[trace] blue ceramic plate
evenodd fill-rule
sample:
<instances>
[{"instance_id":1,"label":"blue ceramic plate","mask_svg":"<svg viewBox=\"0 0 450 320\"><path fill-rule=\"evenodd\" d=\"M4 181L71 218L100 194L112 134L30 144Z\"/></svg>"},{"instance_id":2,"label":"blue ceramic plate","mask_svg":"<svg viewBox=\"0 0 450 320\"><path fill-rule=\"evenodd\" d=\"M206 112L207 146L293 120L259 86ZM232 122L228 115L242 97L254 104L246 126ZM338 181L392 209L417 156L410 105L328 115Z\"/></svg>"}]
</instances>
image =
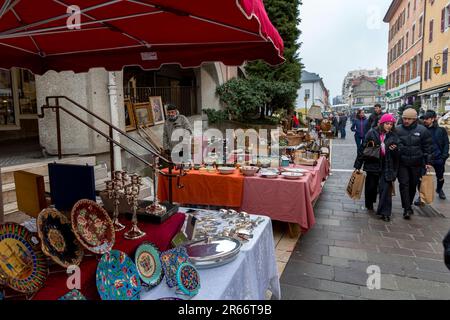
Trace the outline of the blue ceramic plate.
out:
<instances>
[{"instance_id":1,"label":"blue ceramic plate","mask_svg":"<svg viewBox=\"0 0 450 320\"><path fill-rule=\"evenodd\" d=\"M87 300L81 292L75 289L74 289L58 299L59 300L65 301L80 300Z\"/></svg>"},{"instance_id":2,"label":"blue ceramic plate","mask_svg":"<svg viewBox=\"0 0 450 320\"><path fill-rule=\"evenodd\" d=\"M113 250L103 255L97 267L96 278L97 289L102 300L140 300L141 284L139 275L135 265L131 259L123 252L115 250Z\"/></svg>"},{"instance_id":3,"label":"blue ceramic plate","mask_svg":"<svg viewBox=\"0 0 450 320\"><path fill-rule=\"evenodd\" d=\"M200 277L198 272L195 267L191 263L185 262L180 265L177 271L177 282L178 288L182 293L191 297L197 295L200 288Z\"/></svg>"},{"instance_id":4,"label":"blue ceramic plate","mask_svg":"<svg viewBox=\"0 0 450 320\"><path fill-rule=\"evenodd\" d=\"M162 266L160 260L160 253L156 246L151 243L145 243L138 247L135 256L135 263L139 274L142 281L147 285L151 287L157 286L161 281L164 275L162 270Z\"/></svg>"}]
</instances>

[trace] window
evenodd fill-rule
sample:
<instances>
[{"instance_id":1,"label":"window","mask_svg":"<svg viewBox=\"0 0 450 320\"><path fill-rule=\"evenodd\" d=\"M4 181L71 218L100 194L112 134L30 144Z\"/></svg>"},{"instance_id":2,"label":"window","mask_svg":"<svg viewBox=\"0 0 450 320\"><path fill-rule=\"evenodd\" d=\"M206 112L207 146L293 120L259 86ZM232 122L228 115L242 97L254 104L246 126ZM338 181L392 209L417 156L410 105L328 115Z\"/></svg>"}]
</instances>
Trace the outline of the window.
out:
<instances>
[{"instance_id":1,"label":"window","mask_svg":"<svg viewBox=\"0 0 450 320\"><path fill-rule=\"evenodd\" d=\"M417 76L422 76L422 53L419 53L417 56L417 62L416 60L417 64L416 66L417 70Z\"/></svg>"},{"instance_id":2,"label":"window","mask_svg":"<svg viewBox=\"0 0 450 320\"><path fill-rule=\"evenodd\" d=\"M410 14L410 8L411 4L409 1L407 8L407 17L409 20Z\"/></svg>"},{"instance_id":3,"label":"window","mask_svg":"<svg viewBox=\"0 0 450 320\"><path fill-rule=\"evenodd\" d=\"M407 50L409 46L409 32L407 32L406 35L406 43L405 46Z\"/></svg>"},{"instance_id":4,"label":"window","mask_svg":"<svg viewBox=\"0 0 450 320\"><path fill-rule=\"evenodd\" d=\"M448 70L448 53L449 53L448 49L445 49L443 52L444 56L443 54L443 58L442 73L443 75L447 74Z\"/></svg>"},{"instance_id":5,"label":"window","mask_svg":"<svg viewBox=\"0 0 450 320\"><path fill-rule=\"evenodd\" d=\"M416 10L417 6L417 0L414 0L414 12Z\"/></svg>"},{"instance_id":6,"label":"window","mask_svg":"<svg viewBox=\"0 0 450 320\"><path fill-rule=\"evenodd\" d=\"M431 20L429 24L429 42L431 43L433 40L433 34L434 24L434 20Z\"/></svg>"},{"instance_id":7,"label":"window","mask_svg":"<svg viewBox=\"0 0 450 320\"><path fill-rule=\"evenodd\" d=\"M431 81L432 78L432 61L431 57L428 61L428 76Z\"/></svg>"},{"instance_id":8,"label":"window","mask_svg":"<svg viewBox=\"0 0 450 320\"><path fill-rule=\"evenodd\" d=\"M415 37L416 25L414 24L412 28L412 36L411 34L412 40L412 44L416 43L415 42Z\"/></svg>"},{"instance_id":9,"label":"window","mask_svg":"<svg viewBox=\"0 0 450 320\"><path fill-rule=\"evenodd\" d=\"M421 38L423 35L423 16L421 16L419 20L419 33L418 38Z\"/></svg>"},{"instance_id":10,"label":"window","mask_svg":"<svg viewBox=\"0 0 450 320\"><path fill-rule=\"evenodd\" d=\"M14 107L12 85L12 81L11 72L7 70L0 69L0 125L16 125L16 117Z\"/></svg>"},{"instance_id":11,"label":"window","mask_svg":"<svg viewBox=\"0 0 450 320\"><path fill-rule=\"evenodd\" d=\"M446 8L443 8L441 12L441 32L442 34L445 30L446 26Z\"/></svg>"},{"instance_id":12,"label":"window","mask_svg":"<svg viewBox=\"0 0 450 320\"><path fill-rule=\"evenodd\" d=\"M427 81L428 79L428 61L426 61L424 67L424 80Z\"/></svg>"},{"instance_id":13,"label":"window","mask_svg":"<svg viewBox=\"0 0 450 320\"><path fill-rule=\"evenodd\" d=\"M310 97L310 89L305 89L305 99L309 99Z\"/></svg>"}]
</instances>

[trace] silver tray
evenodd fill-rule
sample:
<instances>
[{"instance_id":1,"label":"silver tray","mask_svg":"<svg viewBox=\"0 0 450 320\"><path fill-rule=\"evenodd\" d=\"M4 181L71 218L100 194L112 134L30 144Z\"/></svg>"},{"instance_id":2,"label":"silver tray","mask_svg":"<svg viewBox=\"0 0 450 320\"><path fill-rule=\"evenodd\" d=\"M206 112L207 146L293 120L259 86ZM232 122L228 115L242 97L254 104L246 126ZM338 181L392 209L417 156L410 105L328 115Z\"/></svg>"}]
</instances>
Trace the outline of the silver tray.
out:
<instances>
[{"instance_id":1,"label":"silver tray","mask_svg":"<svg viewBox=\"0 0 450 320\"><path fill-rule=\"evenodd\" d=\"M185 246L187 250L190 259L195 266L200 269L217 267L232 262L238 255L242 245L240 241L236 239L228 237L219 236L215 237L206 238L186 244Z\"/></svg>"}]
</instances>

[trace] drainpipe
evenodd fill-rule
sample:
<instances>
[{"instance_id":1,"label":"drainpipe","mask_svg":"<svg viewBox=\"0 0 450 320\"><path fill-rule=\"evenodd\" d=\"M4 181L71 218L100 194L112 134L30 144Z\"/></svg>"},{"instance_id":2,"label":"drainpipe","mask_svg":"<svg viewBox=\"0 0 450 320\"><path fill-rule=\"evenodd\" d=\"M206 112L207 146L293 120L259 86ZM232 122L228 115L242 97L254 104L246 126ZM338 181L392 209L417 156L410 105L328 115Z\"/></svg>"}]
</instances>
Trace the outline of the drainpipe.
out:
<instances>
[{"instance_id":1,"label":"drainpipe","mask_svg":"<svg viewBox=\"0 0 450 320\"><path fill-rule=\"evenodd\" d=\"M115 126L120 127L119 123L118 104L117 89L116 76L116 72L108 72L108 87L110 106L111 120L111 124ZM113 150L114 164L114 168L111 168L111 170L122 170L122 166L121 149L119 146L114 146ZM113 139L120 142L120 135L113 129Z\"/></svg>"}]
</instances>

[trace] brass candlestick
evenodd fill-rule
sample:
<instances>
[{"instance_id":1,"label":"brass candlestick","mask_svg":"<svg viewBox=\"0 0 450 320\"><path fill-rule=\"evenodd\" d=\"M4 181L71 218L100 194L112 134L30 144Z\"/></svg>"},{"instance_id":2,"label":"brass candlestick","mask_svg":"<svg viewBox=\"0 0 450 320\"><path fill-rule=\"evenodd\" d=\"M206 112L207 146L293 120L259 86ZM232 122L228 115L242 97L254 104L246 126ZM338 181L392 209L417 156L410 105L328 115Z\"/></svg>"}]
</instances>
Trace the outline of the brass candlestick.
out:
<instances>
[{"instance_id":1,"label":"brass candlestick","mask_svg":"<svg viewBox=\"0 0 450 320\"><path fill-rule=\"evenodd\" d=\"M114 209L113 218L113 222L114 228L116 232L122 231L126 227L120 223L118 218L119 214L120 195L123 188L123 172L119 171L114 171L112 175L114 179L106 182L106 187L108 194L109 199L113 199Z\"/></svg>"},{"instance_id":2,"label":"brass candlestick","mask_svg":"<svg viewBox=\"0 0 450 320\"><path fill-rule=\"evenodd\" d=\"M125 192L128 203L133 207L132 227L124 235L125 239L132 240L138 239L143 237L147 234L140 230L138 226L137 214L138 204L138 198L140 191L140 187L142 184L142 178L137 175L131 175L131 183L125 187Z\"/></svg>"},{"instance_id":3,"label":"brass candlestick","mask_svg":"<svg viewBox=\"0 0 450 320\"><path fill-rule=\"evenodd\" d=\"M153 215L163 216L167 211L167 208L159 203L156 187L156 182L158 178L158 170L159 158L155 157L154 162L155 176L154 174L153 185L154 199L153 204L147 207L146 208L146 212Z\"/></svg>"}]
</instances>

